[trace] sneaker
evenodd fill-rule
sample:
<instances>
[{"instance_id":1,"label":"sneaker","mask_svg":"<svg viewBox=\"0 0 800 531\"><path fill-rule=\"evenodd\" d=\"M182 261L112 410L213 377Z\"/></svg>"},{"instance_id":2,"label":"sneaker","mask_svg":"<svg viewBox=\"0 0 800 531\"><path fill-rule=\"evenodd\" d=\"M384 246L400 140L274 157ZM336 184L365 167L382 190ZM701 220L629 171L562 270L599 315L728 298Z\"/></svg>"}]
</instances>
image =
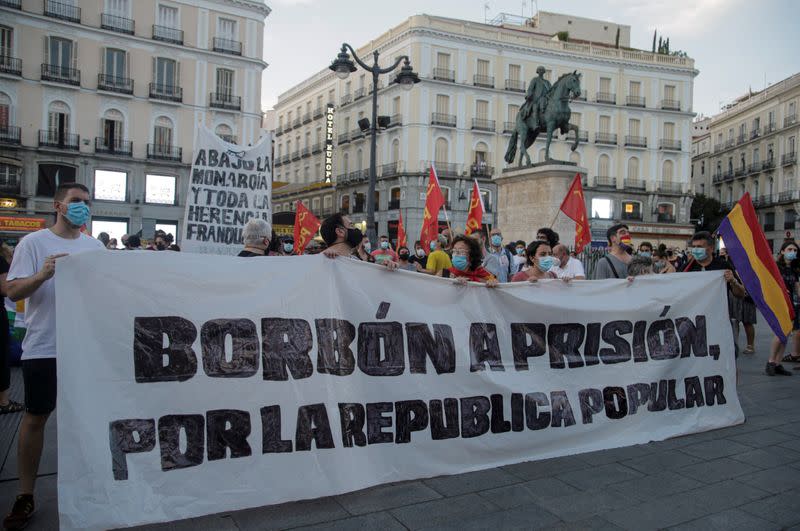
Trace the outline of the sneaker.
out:
<instances>
[{"instance_id":1,"label":"sneaker","mask_svg":"<svg viewBox=\"0 0 800 531\"><path fill-rule=\"evenodd\" d=\"M775 374L781 375L790 376L793 374L787 370L780 364L779 364L777 365L776 365L774 370Z\"/></svg>"},{"instance_id":2,"label":"sneaker","mask_svg":"<svg viewBox=\"0 0 800 531\"><path fill-rule=\"evenodd\" d=\"M29 494L18 495L10 513L4 518L3 525L5 530L22 530L28 525L34 513L34 502L33 495Z\"/></svg>"},{"instance_id":3,"label":"sneaker","mask_svg":"<svg viewBox=\"0 0 800 531\"><path fill-rule=\"evenodd\" d=\"M767 362L765 371L767 375L771 376L775 376L776 374L776 365L775 363Z\"/></svg>"}]
</instances>

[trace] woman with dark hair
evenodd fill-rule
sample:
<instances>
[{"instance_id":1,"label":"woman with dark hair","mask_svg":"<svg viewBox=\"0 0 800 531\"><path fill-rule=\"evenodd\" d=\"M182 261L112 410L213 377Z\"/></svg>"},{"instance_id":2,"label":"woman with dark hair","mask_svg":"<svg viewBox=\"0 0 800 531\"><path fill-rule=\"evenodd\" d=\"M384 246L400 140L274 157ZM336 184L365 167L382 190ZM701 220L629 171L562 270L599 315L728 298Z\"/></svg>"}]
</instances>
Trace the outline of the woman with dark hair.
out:
<instances>
[{"instance_id":1,"label":"woman with dark hair","mask_svg":"<svg viewBox=\"0 0 800 531\"><path fill-rule=\"evenodd\" d=\"M771 354L766 365L766 374L772 376L777 375L792 375L781 365L781 361L800 362L800 355L798 355L799 345L800 318L797 314L800 310L800 260L798 260L798 244L791 240L783 243L776 260L779 271L782 277L795 311L795 316L792 333L794 345L794 355L782 358L786 347L777 337L773 338L771 348Z\"/></svg>"},{"instance_id":2,"label":"woman with dark hair","mask_svg":"<svg viewBox=\"0 0 800 531\"><path fill-rule=\"evenodd\" d=\"M545 279L556 278L556 275L550 271L559 261L552 255L552 251L548 242L536 240L530 243L526 250L526 257L528 268L515 274L512 278L512 282L522 282L527 281L534 282L538 280Z\"/></svg>"},{"instance_id":3,"label":"woman with dark hair","mask_svg":"<svg viewBox=\"0 0 800 531\"><path fill-rule=\"evenodd\" d=\"M451 277L455 278L458 283L465 284L469 281L485 283L487 287L493 287L497 286L498 282L495 276L482 267L483 257L483 252L480 244L477 239L470 236L462 235L458 235L453 239L452 250L452 266L449 270Z\"/></svg>"},{"instance_id":4,"label":"woman with dark hair","mask_svg":"<svg viewBox=\"0 0 800 531\"><path fill-rule=\"evenodd\" d=\"M653 261L653 272L657 274L673 273L677 271L670 262L667 252L666 245L660 244L657 249L654 250Z\"/></svg>"},{"instance_id":5,"label":"woman with dark hair","mask_svg":"<svg viewBox=\"0 0 800 531\"><path fill-rule=\"evenodd\" d=\"M411 256L408 248L404 246L400 246L397 251L398 261L398 269L410 271L416 271L416 265L410 261Z\"/></svg>"}]
</instances>

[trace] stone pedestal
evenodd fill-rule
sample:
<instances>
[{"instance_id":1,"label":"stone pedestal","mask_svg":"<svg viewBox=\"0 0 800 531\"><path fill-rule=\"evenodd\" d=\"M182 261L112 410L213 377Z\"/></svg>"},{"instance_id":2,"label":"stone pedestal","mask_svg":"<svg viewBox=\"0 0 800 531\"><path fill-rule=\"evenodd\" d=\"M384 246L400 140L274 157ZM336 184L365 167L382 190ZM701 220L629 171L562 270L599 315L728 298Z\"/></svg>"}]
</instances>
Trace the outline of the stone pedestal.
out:
<instances>
[{"instance_id":1,"label":"stone pedestal","mask_svg":"<svg viewBox=\"0 0 800 531\"><path fill-rule=\"evenodd\" d=\"M538 228L548 227L556 220L552 228L559 234L561 242L572 248L575 237L575 222L562 213L556 214L567 193L576 173L586 176L587 170L574 164L551 161L517 169L511 168L503 172L496 180L498 188L498 221L497 226L503 233L504 241L523 240L528 243L535 239Z\"/></svg>"}]
</instances>

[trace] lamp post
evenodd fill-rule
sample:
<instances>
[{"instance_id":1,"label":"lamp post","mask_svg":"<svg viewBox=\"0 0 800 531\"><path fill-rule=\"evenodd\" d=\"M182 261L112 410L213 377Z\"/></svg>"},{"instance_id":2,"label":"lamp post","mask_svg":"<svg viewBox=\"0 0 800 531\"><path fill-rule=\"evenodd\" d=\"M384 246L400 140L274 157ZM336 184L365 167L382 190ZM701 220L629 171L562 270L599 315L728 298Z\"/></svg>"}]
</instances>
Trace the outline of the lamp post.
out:
<instances>
[{"instance_id":1,"label":"lamp post","mask_svg":"<svg viewBox=\"0 0 800 531\"><path fill-rule=\"evenodd\" d=\"M371 139L370 144L370 165L369 188L367 199L367 237L370 242L376 243L375 224L375 193L377 172L376 163L377 135L378 130L377 101L379 75L392 73L403 61L403 65L395 78L395 82L405 90L410 90L420 79L411 66L409 57L405 55L399 57L391 67L381 68L378 63L379 53L376 49L373 53L373 65L369 66L358 57L354 49L348 43L343 43L340 52L329 68L334 71L339 79L345 79L358 69L348 53L348 49L358 65L372 73L372 118L370 124Z\"/></svg>"}]
</instances>

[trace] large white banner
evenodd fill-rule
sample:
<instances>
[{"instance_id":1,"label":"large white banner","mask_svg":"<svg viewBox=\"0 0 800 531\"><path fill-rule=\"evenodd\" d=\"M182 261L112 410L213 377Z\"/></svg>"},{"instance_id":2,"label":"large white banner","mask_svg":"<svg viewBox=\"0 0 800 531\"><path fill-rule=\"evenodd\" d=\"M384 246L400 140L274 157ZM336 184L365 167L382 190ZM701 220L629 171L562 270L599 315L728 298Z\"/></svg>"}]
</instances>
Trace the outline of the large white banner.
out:
<instances>
[{"instance_id":1,"label":"large white banner","mask_svg":"<svg viewBox=\"0 0 800 531\"><path fill-rule=\"evenodd\" d=\"M242 230L249 218L260 217L272 223L271 197L272 177L272 134L266 134L251 148L225 142L204 125L197 124L192 168L188 184L181 245L184 251L207 254L236 255L242 248Z\"/></svg>"},{"instance_id":2,"label":"large white banner","mask_svg":"<svg viewBox=\"0 0 800 531\"><path fill-rule=\"evenodd\" d=\"M459 286L448 280L325 256L242 258L164 253L100 253L65 257L57 269L59 494L60 523L65 529L103 529L171 520L346 492L388 482L478 470L512 463L644 443L744 422L736 391L734 353L722 272L662 275L623 280L507 284L492 290L479 285Z\"/></svg>"}]
</instances>

